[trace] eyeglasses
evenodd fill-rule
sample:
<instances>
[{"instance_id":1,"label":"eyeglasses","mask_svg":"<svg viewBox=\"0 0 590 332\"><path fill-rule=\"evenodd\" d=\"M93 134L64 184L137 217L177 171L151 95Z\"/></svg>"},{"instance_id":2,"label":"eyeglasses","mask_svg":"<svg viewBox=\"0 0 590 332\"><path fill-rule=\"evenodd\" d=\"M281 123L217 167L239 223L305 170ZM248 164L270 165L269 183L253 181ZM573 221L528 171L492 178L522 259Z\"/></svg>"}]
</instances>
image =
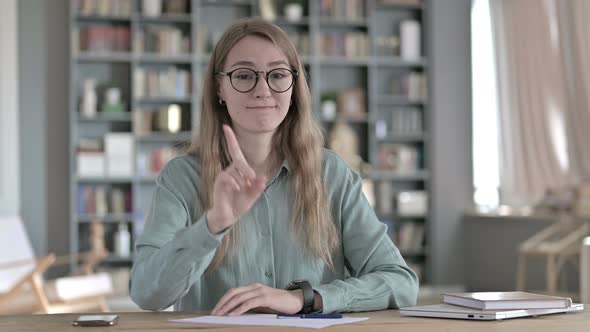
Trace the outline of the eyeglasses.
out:
<instances>
[{"instance_id":1,"label":"eyeglasses","mask_svg":"<svg viewBox=\"0 0 590 332\"><path fill-rule=\"evenodd\" d=\"M242 93L246 93L254 89L259 79L261 73L266 73L263 71L258 71L248 68L238 68L228 72L215 72L219 75L229 76L232 87L237 91ZM267 72L264 77L270 89L278 93L283 93L290 89L298 76L298 71L281 68L276 68Z\"/></svg>"}]
</instances>

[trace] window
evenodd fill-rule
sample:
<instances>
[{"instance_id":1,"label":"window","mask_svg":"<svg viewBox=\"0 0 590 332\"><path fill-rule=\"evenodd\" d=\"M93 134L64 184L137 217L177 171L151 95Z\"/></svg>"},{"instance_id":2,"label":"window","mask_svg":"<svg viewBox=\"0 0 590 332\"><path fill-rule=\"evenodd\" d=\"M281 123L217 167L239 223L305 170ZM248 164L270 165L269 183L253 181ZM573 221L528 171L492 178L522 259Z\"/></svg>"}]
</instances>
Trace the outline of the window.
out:
<instances>
[{"instance_id":1,"label":"window","mask_svg":"<svg viewBox=\"0 0 590 332\"><path fill-rule=\"evenodd\" d=\"M472 90L472 115L473 148L474 202L479 208L490 209L499 206L499 156L497 78L494 59L495 55L491 23L490 8L488 0L474 0L472 4L471 18Z\"/></svg>"}]
</instances>

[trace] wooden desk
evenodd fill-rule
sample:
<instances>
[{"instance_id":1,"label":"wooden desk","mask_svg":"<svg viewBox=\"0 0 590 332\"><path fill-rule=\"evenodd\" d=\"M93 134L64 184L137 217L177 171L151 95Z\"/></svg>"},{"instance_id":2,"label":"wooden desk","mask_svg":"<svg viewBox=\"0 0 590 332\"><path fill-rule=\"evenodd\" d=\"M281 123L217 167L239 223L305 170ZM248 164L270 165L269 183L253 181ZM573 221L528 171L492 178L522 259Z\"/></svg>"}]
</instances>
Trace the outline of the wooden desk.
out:
<instances>
[{"instance_id":1,"label":"wooden desk","mask_svg":"<svg viewBox=\"0 0 590 332\"><path fill-rule=\"evenodd\" d=\"M468 321L449 319L401 317L398 311L393 310L387 311L347 314L351 316L371 317L371 319L354 324L335 326L323 329L320 331L342 331L351 332L360 331L364 332L373 331L418 331L529 331L533 332L552 331L590 331L590 309L586 309L584 312L543 316L532 318L521 318L502 321ZM306 329L290 327L273 327L213 325L173 323L168 321L173 319L193 317L199 315L193 312L141 312L137 313L117 313L120 317L118 323L112 327L71 327L72 320L79 314L30 315L0 316L0 331L40 331L49 332L74 331L78 332L91 331L188 331L192 330L201 331L233 332L242 331L252 332L257 331L269 332L276 331L313 331L313 329Z\"/></svg>"}]
</instances>

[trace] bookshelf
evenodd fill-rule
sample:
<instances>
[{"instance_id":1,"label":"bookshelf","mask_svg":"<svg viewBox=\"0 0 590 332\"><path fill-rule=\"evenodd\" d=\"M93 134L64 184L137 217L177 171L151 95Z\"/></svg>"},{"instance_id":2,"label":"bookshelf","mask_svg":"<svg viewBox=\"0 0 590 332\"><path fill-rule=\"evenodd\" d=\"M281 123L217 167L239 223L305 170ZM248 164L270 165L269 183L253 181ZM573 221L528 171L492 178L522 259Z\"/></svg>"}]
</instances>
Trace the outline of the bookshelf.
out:
<instances>
[{"instance_id":1,"label":"bookshelf","mask_svg":"<svg viewBox=\"0 0 590 332\"><path fill-rule=\"evenodd\" d=\"M70 128L71 204L70 238L72 253L87 249L89 226L92 222L104 223L106 248L113 251L113 235L121 222L130 229L132 244L140 232L155 186L155 178L164 163L189 141L197 123L200 105L201 78L206 68L213 45L224 29L238 18L271 13L275 15L274 22L287 32L301 54L312 93L312 106L328 135L340 122L324 112L327 101L336 105L336 114L342 114L343 105L351 103L362 109L361 114L346 114L344 122L358 137L360 158L369 166L361 170L361 176L374 187L374 206L379 219L388 225L390 234L407 260L419 273L423 282L428 282L429 256L427 230L431 217L428 201L431 181L429 139L428 59L424 33L427 4L412 0L368 0L296 1L303 4L302 16L295 21L283 15L284 6L292 1L228 0L162 0L159 15L147 15L144 7L152 0L119 0L113 10L114 0L71 0L70 16L71 32ZM109 166L93 170L93 159L112 166L105 141L113 141L129 145L131 169L116 176L110 174ZM400 56L400 24L409 20L421 24L420 55L412 58ZM94 80L98 113L89 116L85 112L85 80ZM108 112L103 110L108 90L113 88L119 91L122 112ZM106 263L130 264L132 258L112 255ZM400 213L402 192L412 198L404 213ZM114 191L123 202L117 202L111 196ZM119 210L113 212L112 205L119 205ZM271 8L262 8L270 2Z\"/></svg>"}]
</instances>

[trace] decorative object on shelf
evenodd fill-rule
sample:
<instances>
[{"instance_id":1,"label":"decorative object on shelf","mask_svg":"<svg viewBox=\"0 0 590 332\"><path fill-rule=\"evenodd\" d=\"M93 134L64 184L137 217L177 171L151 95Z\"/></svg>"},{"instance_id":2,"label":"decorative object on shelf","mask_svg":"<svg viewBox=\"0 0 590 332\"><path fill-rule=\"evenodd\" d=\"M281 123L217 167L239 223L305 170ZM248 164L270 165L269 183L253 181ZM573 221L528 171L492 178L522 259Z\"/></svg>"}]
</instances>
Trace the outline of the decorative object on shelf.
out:
<instances>
[{"instance_id":1,"label":"decorative object on shelf","mask_svg":"<svg viewBox=\"0 0 590 332\"><path fill-rule=\"evenodd\" d=\"M401 22L400 26L401 44L401 58L408 61L415 61L420 59L421 53L421 36L420 38L421 30L420 23L415 20L406 20Z\"/></svg>"},{"instance_id":2,"label":"decorative object on shelf","mask_svg":"<svg viewBox=\"0 0 590 332\"><path fill-rule=\"evenodd\" d=\"M346 89L339 93L338 98L338 108L340 113L344 116L348 118L364 118L367 116L366 107L366 99L365 90L361 88Z\"/></svg>"},{"instance_id":3,"label":"decorative object on shelf","mask_svg":"<svg viewBox=\"0 0 590 332\"><path fill-rule=\"evenodd\" d=\"M106 88L104 102L102 112L112 112L121 113L125 111L123 102L121 100L121 90L116 87L112 87L107 89Z\"/></svg>"},{"instance_id":4,"label":"decorative object on shelf","mask_svg":"<svg viewBox=\"0 0 590 332\"><path fill-rule=\"evenodd\" d=\"M332 121L336 118L337 112L337 106L336 102L337 98L337 94L334 92L324 92L321 96L321 109L322 119L326 121Z\"/></svg>"},{"instance_id":5,"label":"decorative object on shelf","mask_svg":"<svg viewBox=\"0 0 590 332\"><path fill-rule=\"evenodd\" d=\"M130 233L128 229L128 225L124 222L119 222L118 229L114 236L114 250L116 255L122 258L126 258L130 257L130 248L131 242L130 237Z\"/></svg>"},{"instance_id":6,"label":"decorative object on shelf","mask_svg":"<svg viewBox=\"0 0 590 332\"><path fill-rule=\"evenodd\" d=\"M85 118L92 118L96 117L97 111L97 103L96 84L96 80L92 79L85 79L83 82L83 93L81 105L81 115Z\"/></svg>"},{"instance_id":7,"label":"decorative object on shelf","mask_svg":"<svg viewBox=\"0 0 590 332\"><path fill-rule=\"evenodd\" d=\"M143 15L149 17L157 17L161 16L162 12L162 0L143 0L142 3L142 7Z\"/></svg>"},{"instance_id":8,"label":"decorative object on shelf","mask_svg":"<svg viewBox=\"0 0 590 332\"><path fill-rule=\"evenodd\" d=\"M273 0L259 0L259 11L261 15L262 18L269 21L274 21L276 18L276 14L275 5Z\"/></svg>"},{"instance_id":9,"label":"decorative object on shelf","mask_svg":"<svg viewBox=\"0 0 590 332\"><path fill-rule=\"evenodd\" d=\"M93 221L90 226L90 233L89 238L90 250L93 254L98 255L102 255L107 252L108 252L105 245L104 232L104 223L97 221Z\"/></svg>"},{"instance_id":10,"label":"decorative object on shelf","mask_svg":"<svg viewBox=\"0 0 590 332\"><path fill-rule=\"evenodd\" d=\"M158 113L158 129L161 131L171 133L177 133L181 130L182 124L181 109L179 105L175 104L171 104L166 108L161 109Z\"/></svg>"},{"instance_id":11,"label":"decorative object on shelf","mask_svg":"<svg viewBox=\"0 0 590 332\"><path fill-rule=\"evenodd\" d=\"M334 126L330 132L329 137L329 148L333 150L340 155L340 156L351 169L357 172L360 172L362 167L363 161L359 154L359 146L358 137L354 131L343 117L338 117Z\"/></svg>"},{"instance_id":12,"label":"decorative object on shelf","mask_svg":"<svg viewBox=\"0 0 590 332\"><path fill-rule=\"evenodd\" d=\"M303 1L292 0L288 0L284 7L284 14L286 19L291 22L297 22L301 21L303 14Z\"/></svg>"}]
</instances>

